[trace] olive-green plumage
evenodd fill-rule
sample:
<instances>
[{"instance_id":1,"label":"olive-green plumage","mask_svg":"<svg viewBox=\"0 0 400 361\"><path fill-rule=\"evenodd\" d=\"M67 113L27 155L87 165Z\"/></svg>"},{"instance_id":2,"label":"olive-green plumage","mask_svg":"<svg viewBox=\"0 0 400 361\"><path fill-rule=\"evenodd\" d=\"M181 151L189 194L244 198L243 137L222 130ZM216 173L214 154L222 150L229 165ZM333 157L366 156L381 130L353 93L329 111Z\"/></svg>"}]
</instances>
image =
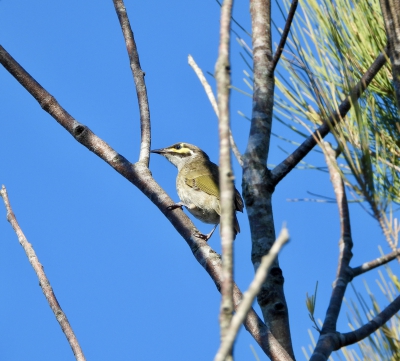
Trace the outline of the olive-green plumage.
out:
<instances>
[{"instance_id":1,"label":"olive-green plumage","mask_svg":"<svg viewBox=\"0 0 400 361\"><path fill-rule=\"evenodd\" d=\"M186 143L177 143L169 147L150 151L162 155L178 168L178 174L176 182L177 192L181 202L168 208L172 209L178 207L184 206L188 209L190 213L203 222L218 225L220 221L220 215L221 211L220 206L219 175L218 166L211 161L206 153L196 146ZM235 188L234 203L234 207L235 211L243 212L243 201L239 192ZM236 216L234 212L234 234L240 233L240 228ZM202 238L208 239L212 234L216 227L212 231Z\"/></svg>"}]
</instances>

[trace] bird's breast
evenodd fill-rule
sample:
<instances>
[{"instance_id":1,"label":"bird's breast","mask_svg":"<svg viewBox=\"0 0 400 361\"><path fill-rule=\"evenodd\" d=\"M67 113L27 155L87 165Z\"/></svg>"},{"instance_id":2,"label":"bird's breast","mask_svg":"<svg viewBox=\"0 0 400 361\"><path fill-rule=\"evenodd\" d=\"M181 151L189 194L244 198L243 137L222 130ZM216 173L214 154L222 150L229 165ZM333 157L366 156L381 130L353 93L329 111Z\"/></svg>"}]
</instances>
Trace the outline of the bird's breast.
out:
<instances>
[{"instance_id":1,"label":"bird's breast","mask_svg":"<svg viewBox=\"0 0 400 361\"><path fill-rule=\"evenodd\" d=\"M198 219L205 223L214 224L218 224L220 221L220 206L218 198L203 191L197 188L193 188L187 185L184 178L178 176L177 181L177 192L181 202L185 204L190 213Z\"/></svg>"}]
</instances>

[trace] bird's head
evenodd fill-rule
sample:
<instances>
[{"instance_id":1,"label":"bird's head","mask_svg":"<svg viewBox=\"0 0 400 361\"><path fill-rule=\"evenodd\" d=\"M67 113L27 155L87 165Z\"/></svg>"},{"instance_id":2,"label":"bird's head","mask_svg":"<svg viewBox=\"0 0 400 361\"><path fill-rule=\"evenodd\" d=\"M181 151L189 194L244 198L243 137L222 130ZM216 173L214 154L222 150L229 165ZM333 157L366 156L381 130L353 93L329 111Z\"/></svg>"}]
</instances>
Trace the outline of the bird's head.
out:
<instances>
[{"instance_id":1,"label":"bird's head","mask_svg":"<svg viewBox=\"0 0 400 361\"><path fill-rule=\"evenodd\" d=\"M180 170L184 165L196 160L200 160L209 161L209 157L206 153L196 146L186 143L181 142L172 145L168 147L160 149L151 150L152 153L156 153L164 156L165 157Z\"/></svg>"}]
</instances>

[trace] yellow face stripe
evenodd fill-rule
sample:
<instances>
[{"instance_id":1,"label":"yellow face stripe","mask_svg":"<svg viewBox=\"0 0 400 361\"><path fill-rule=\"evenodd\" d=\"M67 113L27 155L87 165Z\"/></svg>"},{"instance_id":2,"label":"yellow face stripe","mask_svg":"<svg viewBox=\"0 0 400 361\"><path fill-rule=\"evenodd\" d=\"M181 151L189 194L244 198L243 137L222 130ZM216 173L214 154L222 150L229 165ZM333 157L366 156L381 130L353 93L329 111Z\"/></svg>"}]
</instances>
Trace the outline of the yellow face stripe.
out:
<instances>
[{"instance_id":1,"label":"yellow face stripe","mask_svg":"<svg viewBox=\"0 0 400 361\"><path fill-rule=\"evenodd\" d=\"M191 150L190 149L186 147L184 143L179 143L181 144L177 144L169 148L169 150L173 151L174 153L185 154L191 154ZM178 148L177 150L177 146L180 146L179 150Z\"/></svg>"}]
</instances>

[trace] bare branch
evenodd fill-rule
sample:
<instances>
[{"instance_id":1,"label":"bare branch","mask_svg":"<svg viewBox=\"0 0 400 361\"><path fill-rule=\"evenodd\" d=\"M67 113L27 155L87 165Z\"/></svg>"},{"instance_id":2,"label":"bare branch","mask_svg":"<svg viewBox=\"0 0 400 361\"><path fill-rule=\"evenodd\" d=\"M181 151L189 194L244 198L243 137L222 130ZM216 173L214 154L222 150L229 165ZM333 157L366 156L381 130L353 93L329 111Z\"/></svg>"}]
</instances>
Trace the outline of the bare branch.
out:
<instances>
[{"instance_id":1,"label":"bare branch","mask_svg":"<svg viewBox=\"0 0 400 361\"><path fill-rule=\"evenodd\" d=\"M314 351L310 359L312 361L327 359L334 349L336 340L332 335L336 335L336 326L344 296L347 286L352 278L352 273L349 265L352 257L352 250L353 244L352 240L348 204L343 181L337 164L335 152L329 143L325 142L321 145L324 152L336 198L339 212L341 231L341 237L339 243L339 259L336 279L333 285L333 290L322 328L321 333Z\"/></svg>"},{"instance_id":2,"label":"bare branch","mask_svg":"<svg viewBox=\"0 0 400 361\"><path fill-rule=\"evenodd\" d=\"M298 0L292 0L291 7L290 7L288 15L284 29L282 33L280 42L276 51L272 62L269 70L272 74L273 73L278 63L286 43L287 38L289 34L292 22L297 8L298 2Z\"/></svg>"},{"instance_id":3,"label":"bare branch","mask_svg":"<svg viewBox=\"0 0 400 361\"><path fill-rule=\"evenodd\" d=\"M148 167L149 165L149 156L151 144L151 136L150 113L147 94L147 91L144 78L145 74L141 68L137 49L134 37L123 0L113 0L115 8L121 27L122 32L124 37L129 58L136 89L140 113L141 139L139 161Z\"/></svg>"},{"instance_id":4,"label":"bare branch","mask_svg":"<svg viewBox=\"0 0 400 361\"><path fill-rule=\"evenodd\" d=\"M208 273L219 290L222 282L221 260L218 254L204 241L195 236L199 232L188 217L179 209L173 212L168 212L166 208L174 202L157 183L152 176L147 166L142 163L133 164L113 149L104 141L97 136L86 126L78 122L64 109L58 103L54 97L43 88L0 46L0 62L16 79L38 102L42 107L80 143L98 156L135 186L157 206L187 243L196 259ZM278 360L278 356L281 352L282 348L252 308L247 317L245 323L245 327L251 334L266 354L273 360ZM242 298L242 293L234 283L233 295L235 307L239 304Z\"/></svg>"},{"instance_id":5,"label":"bare branch","mask_svg":"<svg viewBox=\"0 0 400 361\"><path fill-rule=\"evenodd\" d=\"M351 279L351 269L349 265L352 257L352 249L353 245L351 231L349 209L343 181L337 164L335 151L328 142L324 142L323 146L324 152L337 202L340 220L341 231L341 235L339 243L339 259L336 279L333 285L333 289L329 305L322 329L322 333L332 332L336 331L336 325L346 288Z\"/></svg>"},{"instance_id":6,"label":"bare branch","mask_svg":"<svg viewBox=\"0 0 400 361\"><path fill-rule=\"evenodd\" d=\"M332 332L325 334L321 334L320 338L312 356L311 355L310 361L328 361L331 353L341 348L358 342L369 336L381 327L400 310L400 295L394 301L389 304L386 308L366 324L354 331L341 334L337 332Z\"/></svg>"},{"instance_id":7,"label":"bare branch","mask_svg":"<svg viewBox=\"0 0 400 361\"><path fill-rule=\"evenodd\" d=\"M269 269L283 246L289 241L289 234L286 228L283 228L280 234L268 254L264 256L257 270L254 278L248 289L244 294L241 302L237 308L236 313L233 317L231 323L224 339L213 361L224 361L231 349L241 325L245 319L247 314L251 308L253 301L259 292L264 281L267 276ZM280 356L280 360L293 360L286 352Z\"/></svg>"},{"instance_id":8,"label":"bare branch","mask_svg":"<svg viewBox=\"0 0 400 361\"><path fill-rule=\"evenodd\" d=\"M251 256L255 272L261 263L262 257L268 253L276 239L272 208L272 196L274 189L270 181L270 173L266 166L270 144L273 111L274 89L274 75L269 71L272 61L271 20L271 5L270 0L250 0L250 6L252 29L253 68L254 79L252 115L250 132L245 154L243 156L243 176L242 187L251 233L252 247ZM257 297L265 321L272 333L290 356L294 358L290 332L288 311L283 288L284 278L277 258L276 259Z\"/></svg>"},{"instance_id":9,"label":"bare branch","mask_svg":"<svg viewBox=\"0 0 400 361\"><path fill-rule=\"evenodd\" d=\"M351 108L351 104L358 100L375 76L386 62L387 58L386 54L388 50L387 46L383 52L376 59L371 66L362 77L356 86L352 89L350 93L340 105L337 112L330 116L327 122L323 124L311 135L290 155L282 162L271 171L271 182L273 186L276 186L317 144L317 140L325 137L346 115Z\"/></svg>"},{"instance_id":10,"label":"bare branch","mask_svg":"<svg viewBox=\"0 0 400 361\"><path fill-rule=\"evenodd\" d=\"M189 55L188 58L188 63L192 68L199 79L203 87L217 117L219 117L218 105L211 87L204 75L204 74L191 55Z\"/></svg>"},{"instance_id":11,"label":"bare branch","mask_svg":"<svg viewBox=\"0 0 400 361\"><path fill-rule=\"evenodd\" d=\"M353 344L362 340L370 335L381 327L392 317L400 310L400 295L394 301L390 303L387 307L370 321L358 329L349 333L345 333L340 335L340 344L336 346L335 350Z\"/></svg>"},{"instance_id":12,"label":"bare branch","mask_svg":"<svg viewBox=\"0 0 400 361\"><path fill-rule=\"evenodd\" d=\"M234 207L234 192L233 177L231 164L229 134L230 128L229 99L230 101L230 73L231 69L230 62L230 28L233 0L224 0L221 8L219 53L215 68L215 73L217 86L219 121L220 154L219 163L219 180L221 212L220 219L220 225L222 256L222 269L223 281L221 289L220 326L221 330L221 343L225 339L226 333L231 321L233 313L233 247L234 231L233 227ZM232 349L227 351L227 360L232 360Z\"/></svg>"},{"instance_id":13,"label":"bare branch","mask_svg":"<svg viewBox=\"0 0 400 361\"><path fill-rule=\"evenodd\" d=\"M397 0L380 0L381 7L387 36L389 45L389 54L391 62L392 68L393 80L393 84L396 96L397 102L398 115L400 116L400 2Z\"/></svg>"},{"instance_id":14,"label":"bare branch","mask_svg":"<svg viewBox=\"0 0 400 361\"><path fill-rule=\"evenodd\" d=\"M365 263L359 266L352 269L352 276L353 278L358 276L369 271L387 263L393 260L400 255L400 249L398 249L386 255Z\"/></svg>"},{"instance_id":15,"label":"bare branch","mask_svg":"<svg viewBox=\"0 0 400 361\"><path fill-rule=\"evenodd\" d=\"M219 114L217 102L214 95L211 87L207 81L202 71L197 64L191 55L188 56L188 62L198 77L215 112L219 119ZM239 164L243 166L242 156L235 142L230 128L229 130L230 144L233 152Z\"/></svg>"},{"instance_id":16,"label":"bare branch","mask_svg":"<svg viewBox=\"0 0 400 361\"><path fill-rule=\"evenodd\" d=\"M10 204L6 188L3 184L0 194L3 199L7 213L7 218L14 230L18 238L19 242L23 248L39 280L39 284L61 328L64 333L77 361L86 361L85 357L66 315L62 310L59 304L48 279L40 262L32 246L26 238L17 221Z\"/></svg>"}]
</instances>

